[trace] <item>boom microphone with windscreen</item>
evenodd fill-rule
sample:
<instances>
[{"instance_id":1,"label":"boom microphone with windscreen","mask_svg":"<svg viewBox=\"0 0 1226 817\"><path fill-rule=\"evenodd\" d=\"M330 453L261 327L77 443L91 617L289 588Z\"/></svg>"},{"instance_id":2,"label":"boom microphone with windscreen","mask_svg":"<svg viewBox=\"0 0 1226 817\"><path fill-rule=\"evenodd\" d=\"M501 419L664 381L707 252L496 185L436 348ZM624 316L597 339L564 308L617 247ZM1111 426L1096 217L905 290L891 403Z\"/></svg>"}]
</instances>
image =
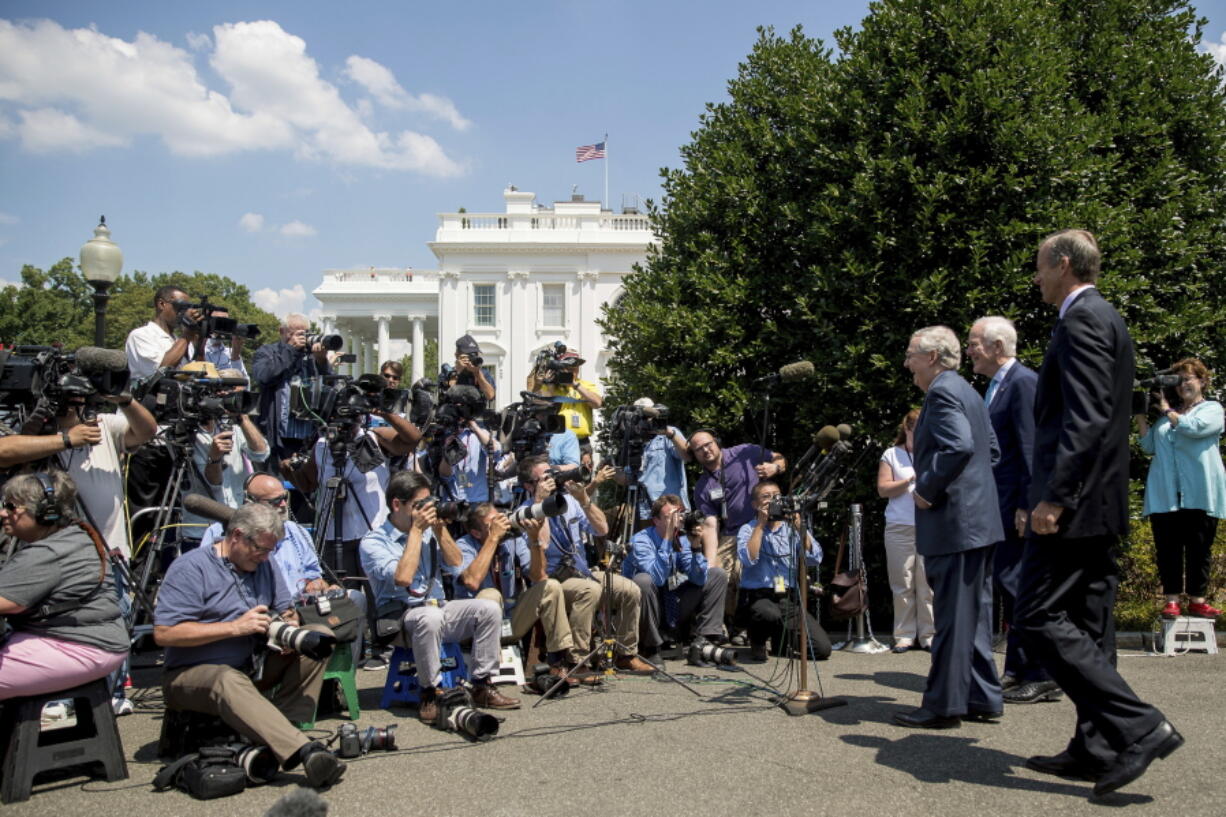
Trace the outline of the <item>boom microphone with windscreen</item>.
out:
<instances>
[{"instance_id":1,"label":"boom microphone with windscreen","mask_svg":"<svg viewBox=\"0 0 1226 817\"><path fill-rule=\"evenodd\" d=\"M811 362L803 360L782 366L778 371L758 378L752 382L756 384L764 384L771 385L781 382L791 382L806 379L814 376L815 372L814 366Z\"/></svg>"},{"instance_id":2,"label":"boom microphone with windscreen","mask_svg":"<svg viewBox=\"0 0 1226 817\"><path fill-rule=\"evenodd\" d=\"M834 426L826 425L821 428L815 435L813 439L815 444L818 445L823 452L829 451L841 438L839 431Z\"/></svg>"},{"instance_id":3,"label":"boom microphone with windscreen","mask_svg":"<svg viewBox=\"0 0 1226 817\"><path fill-rule=\"evenodd\" d=\"M228 524L235 510L210 498L197 494L184 494L183 499L183 505L184 509L198 516Z\"/></svg>"}]
</instances>

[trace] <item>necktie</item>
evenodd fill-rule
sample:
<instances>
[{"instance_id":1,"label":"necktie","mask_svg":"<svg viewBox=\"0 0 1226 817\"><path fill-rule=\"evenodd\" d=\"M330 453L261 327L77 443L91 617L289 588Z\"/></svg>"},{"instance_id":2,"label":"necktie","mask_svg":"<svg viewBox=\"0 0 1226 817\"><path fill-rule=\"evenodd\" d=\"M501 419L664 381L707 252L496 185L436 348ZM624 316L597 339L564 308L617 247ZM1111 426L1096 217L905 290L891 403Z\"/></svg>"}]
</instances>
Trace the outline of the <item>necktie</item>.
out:
<instances>
[{"instance_id":1,"label":"necktie","mask_svg":"<svg viewBox=\"0 0 1226 817\"><path fill-rule=\"evenodd\" d=\"M984 399L985 405L990 405L992 397L998 385L998 381L992 378L985 393Z\"/></svg>"}]
</instances>

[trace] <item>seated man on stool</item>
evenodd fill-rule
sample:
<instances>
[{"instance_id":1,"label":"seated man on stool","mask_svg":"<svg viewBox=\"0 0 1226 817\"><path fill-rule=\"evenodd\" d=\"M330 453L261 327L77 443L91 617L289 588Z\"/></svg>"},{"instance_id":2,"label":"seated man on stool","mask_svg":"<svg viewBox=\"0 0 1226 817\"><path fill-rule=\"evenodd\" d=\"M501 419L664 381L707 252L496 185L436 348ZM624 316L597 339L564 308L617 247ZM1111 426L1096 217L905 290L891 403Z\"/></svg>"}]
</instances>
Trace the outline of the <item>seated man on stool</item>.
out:
<instances>
[{"instance_id":1,"label":"seated man on stool","mask_svg":"<svg viewBox=\"0 0 1226 817\"><path fill-rule=\"evenodd\" d=\"M539 619L545 632L546 659L554 676L564 673L563 663L571 656L573 640L561 583L549 578L534 583L517 597L514 566L518 563L526 577L534 574L533 562L544 560L541 547L529 547L528 540L540 542L542 530L548 530L543 521L533 520L522 523L526 534L505 538L511 527L507 517L487 501L471 507L466 518L467 534L457 542L462 555L454 590L455 599L474 598L493 600L502 610L509 604L512 634L517 640L523 638Z\"/></svg>"},{"instance_id":2,"label":"seated man on stool","mask_svg":"<svg viewBox=\"0 0 1226 817\"><path fill-rule=\"evenodd\" d=\"M723 614L728 577L721 567L709 567L703 552L701 539L682 535L681 528L684 506L679 495L663 494L651 504L652 527L642 530L632 538L632 552L627 554L622 567L624 576L632 577L641 592L639 638L645 660L659 664L662 600L671 595L677 600L677 636L682 637L693 619L696 638L718 643L723 639Z\"/></svg>"},{"instance_id":3,"label":"seated man on stool","mask_svg":"<svg viewBox=\"0 0 1226 817\"><path fill-rule=\"evenodd\" d=\"M319 789L337 782L346 766L331 752L294 727L291 721L312 721L326 663L291 652L268 652L258 681L250 677L254 654L260 647L274 615L296 624L288 590L268 560L285 531L279 514L267 505L248 504L235 511L225 537L212 545L187 552L172 563L159 590L154 618L154 639L165 651L163 694L168 709L202 712L219 718L254 744L267 745L285 770L302 764L309 784ZM261 693L276 687L272 701ZM331 634L326 628L312 625L309 629Z\"/></svg>"},{"instance_id":4,"label":"seated man on stool","mask_svg":"<svg viewBox=\"0 0 1226 817\"><path fill-rule=\"evenodd\" d=\"M769 520L768 512L772 499L781 495L779 485L770 479L757 482L751 493L757 516L738 530L738 557L743 565L737 616L748 627L752 661L764 661L767 657L767 641L774 636L777 654L783 654L783 643L797 645L790 639L797 607L788 594L804 576L796 577L796 556L794 552L801 535L798 520ZM816 660L825 660L831 655L832 647L828 636L817 620L806 611L806 624L809 641L809 654ZM803 529L806 565L817 566L821 563L822 549L810 531Z\"/></svg>"},{"instance_id":5,"label":"seated man on stool","mask_svg":"<svg viewBox=\"0 0 1226 817\"><path fill-rule=\"evenodd\" d=\"M441 578L444 568L453 573L462 561L461 552L437 516L430 494L430 480L425 475L403 470L393 475L387 489L388 516L386 522L362 538L359 550L363 569L371 582L381 620L389 617L389 611L402 606L401 627L417 661L420 690L419 719L432 725L437 715L437 688L442 679L441 644L471 638L474 666L472 671L473 701L479 707L494 709L518 709L521 702L500 694L493 682L500 664L502 606L487 599L444 601Z\"/></svg>"}]
</instances>

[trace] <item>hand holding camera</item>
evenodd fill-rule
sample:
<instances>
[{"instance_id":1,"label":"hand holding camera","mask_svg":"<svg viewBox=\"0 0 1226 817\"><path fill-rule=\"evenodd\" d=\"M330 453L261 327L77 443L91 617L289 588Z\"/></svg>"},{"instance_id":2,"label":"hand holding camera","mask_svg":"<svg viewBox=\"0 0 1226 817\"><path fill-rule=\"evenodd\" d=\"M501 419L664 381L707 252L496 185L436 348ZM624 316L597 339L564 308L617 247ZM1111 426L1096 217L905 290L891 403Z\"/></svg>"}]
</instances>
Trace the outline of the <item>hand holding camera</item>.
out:
<instances>
[{"instance_id":1,"label":"hand holding camera","mask_svg":"<svg viewBox=\"0 0 1226 817\"><path fill-rule=\"evenodd\" d=\"M257 605L232 622L235 629L235 634L239 636L262 634L266 633L272 620L266 605Z\"/></svg>"},{"instance_id":2,"label":"hand holding camera","mask_svg":"<svg viewBox=\"0 0 1226 817\"><path fill-rule=\"evenodd\" d=\"M223 458L233 450L234 444L232 431L224 431L215 435L210 446L209 455L209 459L213 461Z\"/></svg>"},{"instance_id":3,"label":"hand holding camera","mask_svg":"<svg viewBox=\"0 0 1226 817\"><path fill-rule=\"evenodd\" d=\"M501 541L511 528L510 523L506 515L502 513L499 513L494 516L489 525L489 536Z\"/></svg>"}]
</instances>

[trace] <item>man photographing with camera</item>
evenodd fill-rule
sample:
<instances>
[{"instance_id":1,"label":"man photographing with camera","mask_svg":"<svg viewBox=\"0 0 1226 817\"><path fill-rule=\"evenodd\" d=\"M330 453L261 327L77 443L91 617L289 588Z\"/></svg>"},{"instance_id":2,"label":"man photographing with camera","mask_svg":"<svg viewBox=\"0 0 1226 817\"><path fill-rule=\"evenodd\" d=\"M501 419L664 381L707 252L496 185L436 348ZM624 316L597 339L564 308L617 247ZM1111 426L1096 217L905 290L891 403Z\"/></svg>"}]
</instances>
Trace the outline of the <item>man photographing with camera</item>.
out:
<instances>
[{"instance_id":1,"label":"man photographing with camera","mask_svg":"<svg viewBox=\"0 0 1226 817\"><path fill-rule=\"evenodd\" d=\"M476 387L487 402L493 401L496 393L495 387L488 379L482 367L483 363L479 343L467 333L456 341L454 366L446 383L439 383L443 389L455 385L467 385Z\"/></svg>"},{"instance_id":2,"label":"man photographing with camera","mask_svg":"<svg viewBox=\"0 0 1226 817\"><path fill-rule=\"evenodd\" d=\"M304 315L292 313L286 316L279 329L280 339L275 343L265 344L255 351L252 368L255 380L261 384L258 424L270 447L270 466L275 473L281 462L301 450L314 438L315 429L312 423L294 417L290 411L290 381L295 377L307 378L330 374L327 352L339 347L339 336L323 336L308 344L309 321Z\"/></svg>"},{"instance_id":3,"label":"man photographing with camera","mask_svg":"<svg viewBox=\"0 0 1226 817\"><path fill-rule=\"evenodd\" d=\"M199 712L219 718L252 743L269 747L284 770L303 765L309 785L320 789L338 781L346 766L320 743L312 741L291 723L313 720L332 639L330 631L320 626L285 629L282 623L296 623L289 592L268 559L285 532L279 513L267 505L252 503L237 509L223 539L185 554L172 564L159 591L154 619L154 639L165 651L163 692L167 708ZM298 653L284 648L287 640L302 649ZM263 646L271 630L276 646ZM276 688L270 700L261 694ZM261 661L262 671L251 677Z\"/></svg>"},{"instance_id":4,"label":"man photographing with camera","mask_svg":"<svg viewBox=\"0 0 1226 817\"><path fill-rule=\"evenodd\" d=\"M566 429L573 432L578 438L582 453L581 460L585 466L591 467L592 450L590 438L595 428L593 410L603 407L603 399L596 384L580 379L580 369L585 362L574 349L558 342L539 353L533 371L528 375L527 390L549 398L558 405L557 412L563 419Z\"/></svg>"},{"instance_id":5,"label":"man photographing with camera","mask_svg":"<svg viewBox=\"0 0 1226 817\"><path fill-rule=\"evenodd\" d=\"M189 296L181 289L170 284L158 289L154 297L155 317L144 325L132 330L128 335L125 346L129 371L132 378L147 378L160 368L170 367L177 368L193 358L196 345L199 341L199 329L196 323L202 315L199 309L184 309L179 305L189 303ZM174 331L181 328L180 336L175 338Z\"/></svg>"}]
</instances>

